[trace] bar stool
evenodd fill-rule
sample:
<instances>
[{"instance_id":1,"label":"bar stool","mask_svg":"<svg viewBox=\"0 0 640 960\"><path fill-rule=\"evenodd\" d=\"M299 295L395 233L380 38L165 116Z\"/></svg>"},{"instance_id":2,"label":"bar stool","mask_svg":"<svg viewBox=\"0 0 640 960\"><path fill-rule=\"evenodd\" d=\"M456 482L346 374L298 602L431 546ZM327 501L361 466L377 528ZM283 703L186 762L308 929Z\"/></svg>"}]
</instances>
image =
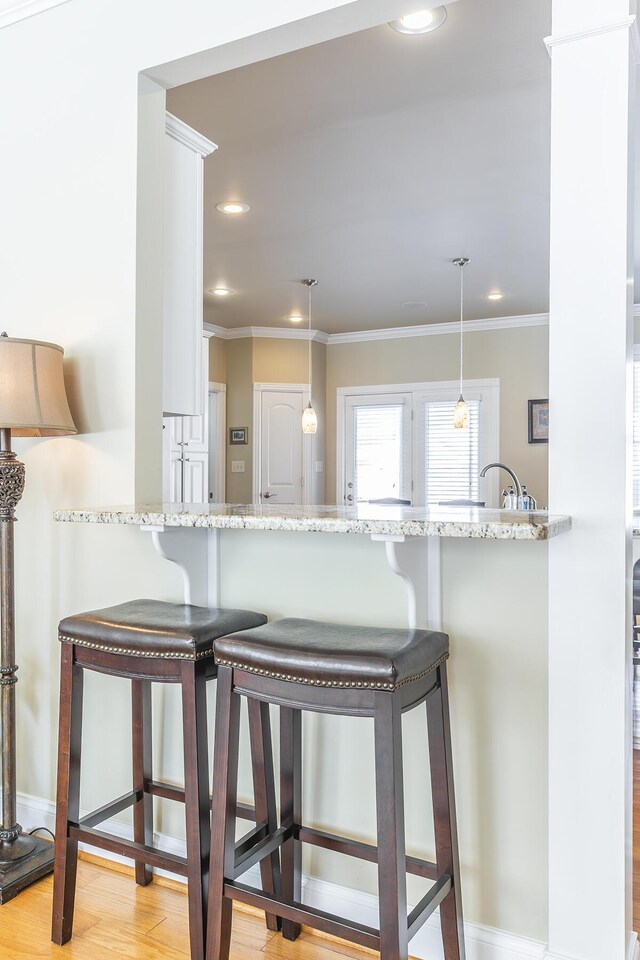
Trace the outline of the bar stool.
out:
<instances>
[{"instance_id":1,"label":"bar stool","mask_svg":"<svg viewBox=\"0 0 640 960\"><path fill-rule=\"evenodd\" d=\"M435 632L349 626L296 619L287 619L215 640L214 647L218 676L214 763L220 786L213 798L207 960L228 960L233 899L281 915L283 937L295 940L302 924L380 951L383 960L407 960L409 941L439 905L445 960L465 960L446 671L449 644L446 634ZM377 846L356 842L304 826L302 818L301 747L301 710L374 718L377 827ZM260 701L266 709L271 702L280 706L281 814L279 827L241 858L234 849L240 694ZM308 843L378 864L380 923L379 931L301 904L301 843ZM436 864L405 855L401 714L426 702L435 833ZM281 847L281 896L265 893L236 880L246 869ZM408 917L406 899L406 871L431 880L434 884Z\"/></svg>"},{"instance_id":2,"label":"bar stool","mask_svg":"<svg viewBox=\"0 0 640 960\"><path fill-rule=\"evenodd\" d=\"M60 622L61 672L52 940L61 946L72 937L77 861L78 841L134 859L136 884L147 885L151 880L153 866L187 877L191 959L203 960L205 952L207 896L209 873L210 815L208 769L206 681L216 676L212 642L221 635L266 623L266 616L249 611L208 608L149 600L138 600L69 617ZM84 669L131 679L133 790L81 819L79 810L83 685ZM185 789L152 779L151 682L180 683L182 692ZM275 802L269 717L256 701L249 706L255 802L255 808L239 803L237 812L246 819L258 821L248 838L275 828ZM187 858L153 847L153 796L185 803ZM97 828L99 824L129 807L133 807L133 840L122 839ZM265 863L262 874L265 891L279 890L277 854ZM269 927L277 929L277 918L269 917Z\"/></svg>"}]
</instances>

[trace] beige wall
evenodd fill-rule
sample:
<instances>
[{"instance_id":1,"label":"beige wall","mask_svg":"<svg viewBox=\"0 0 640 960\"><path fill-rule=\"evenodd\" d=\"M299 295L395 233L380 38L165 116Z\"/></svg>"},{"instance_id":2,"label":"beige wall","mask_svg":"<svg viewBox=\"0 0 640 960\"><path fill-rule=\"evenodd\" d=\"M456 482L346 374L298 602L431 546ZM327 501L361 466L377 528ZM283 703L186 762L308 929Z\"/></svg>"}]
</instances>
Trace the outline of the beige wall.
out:
<instances>
[{"instance_id":1,"label":"beige wall","mask_svg":"<svg viewBox=\"0 0 640 960\"><path fill-rule=\"evenodd\" d=\"M249 338L227 341L227 447L226 496L230 503L250 503L252 499L253 443L253 400L252 377L252 342ZM230 446L229 441L229 428L239 428L248 427L248 444ZM245 461L244 473L231 473L231 461Z\"/></svg>"},{"instance_id":2,"label":"beige wall","mask_svg":"<svg viewBox=\"0 0 640 960\"><path fill-rule=\"evenodd\" d=\"M223 383L227 383L227 341L221 339L216 337L209 338L209 380L214 382Z\"/></svg>"},{"instance_id":3,"label":"beige wall","mask_svg":"<svg viewBox=\"0 0 640 960\"><path fill-rule=\"evenodd\" d=\"M529 444L527 430L527 400L548 397L548 326L539 326L475 332L465 335L465 376L471 379L500 378L500 459L511 466L543 507L547 501L548 448L546 444ZM459 374L459 337L447 334L414 338L347 344L332 344L327 347L327 445L326 481L328 502L336 501L335 470L336 391L338 387L448 380L455 380Z\"/></svg>"},{"instance_id":4,"label":"beige wall","mask_svg":"<svg viewBox=\"0 0 640 960\"><path fill-rule=\"evenodd\" d=\"M264 338L253 338L253 376L254 382L300 383L308 383L308 345L306 341L300 340L287 340Z\"/></svg>"}]
</instances>

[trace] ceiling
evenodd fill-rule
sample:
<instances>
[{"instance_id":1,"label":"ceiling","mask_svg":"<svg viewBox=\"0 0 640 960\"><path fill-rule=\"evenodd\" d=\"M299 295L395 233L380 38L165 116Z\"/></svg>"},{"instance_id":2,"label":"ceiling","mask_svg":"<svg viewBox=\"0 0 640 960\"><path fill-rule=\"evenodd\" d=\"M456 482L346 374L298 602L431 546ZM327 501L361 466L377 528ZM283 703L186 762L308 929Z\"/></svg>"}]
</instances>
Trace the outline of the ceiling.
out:
<instances>
[{"instance_id":1,"label":"ceiling","mask_svg":"<svg viewBox=\"0 0 640 960\"><path fill-rule=\"evenodd\" d=\"M385 25L169 90L168 109L220 147L205 162L204 287L231 287L234 295L221 299L205 293L205 321L228 327L289 325L288 315L306 312L306 293L298 280L312 276L320 281L314 293L314 326L331 333L450 321L458 318L459 274L450 259L467 255L465 315L470 319L538 313L548 311L550 61L542 40L550 31L550 0L458 0L450 5L444 26L420 37L398 34ZM218 213L216 203L233 198L250 203L250 212L236 217ZM493 289L505 293L499 303L485 299Z\"/></svg>"}]
</instances>

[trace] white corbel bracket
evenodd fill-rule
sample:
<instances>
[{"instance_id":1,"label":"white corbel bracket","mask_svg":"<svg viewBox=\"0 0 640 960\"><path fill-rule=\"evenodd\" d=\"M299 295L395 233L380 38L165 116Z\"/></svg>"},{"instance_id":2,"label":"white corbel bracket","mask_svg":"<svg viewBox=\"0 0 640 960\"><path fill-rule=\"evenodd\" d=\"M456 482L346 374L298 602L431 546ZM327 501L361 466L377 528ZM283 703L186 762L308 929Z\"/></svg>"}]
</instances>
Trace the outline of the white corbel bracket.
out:
<instances>
[{"instance_id":1,"label":"white corbel bracket","mask_svg":"<svg viewBox=\"0 0 640 960\"><path fill-rule=\"evenodd\" d=\"M173 563L180 569L183 579L183 591L184 603L214 607L219 606L220 598L219 559L219 531L214 529L183 527L172 527L149 525L141 525L139 529L151 535L154 548L163 559Z\"/></svg>"},{"instance_id":2,"label":"white corbel bracket","mask_svg":"<svg viewBox=\"0 0 640 960\"><path fill-rule=\"evenodd\" d=\"M405 585L407 597L407 617L409 628L414 629L418 627L434 630L441 630L442 624L441 552L439 537L410 537L379 534L371 534L371 541L384 543L387 562L392 572L401 578Z\"/></svg>"}]
</instances>

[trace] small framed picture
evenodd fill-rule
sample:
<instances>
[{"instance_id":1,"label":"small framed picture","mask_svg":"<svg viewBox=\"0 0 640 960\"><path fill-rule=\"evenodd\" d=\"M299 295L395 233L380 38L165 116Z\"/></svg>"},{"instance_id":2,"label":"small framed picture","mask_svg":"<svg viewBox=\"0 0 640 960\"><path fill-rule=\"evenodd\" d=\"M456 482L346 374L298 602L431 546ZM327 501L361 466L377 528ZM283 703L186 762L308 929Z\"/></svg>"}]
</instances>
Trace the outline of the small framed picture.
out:
<instances>
[{"instance_id":1,"label":"small framed picture","mask_svg":"<svg viewBox=\"0 0 640 960\"><path fill-rule=\"evenodd\" d=\"M528 441L530 444L535 443L549 443L549 399L534 399L528 401Z\"/></svg>"},{"instance_id":2,"label":"small framed picture","mask_svg":"<svg viewBox=\"0 0 640 960\"><path fill-rule=\"evenodd\" d=\"M230 445L244 445L248 444L248 430L247 426L242 428L229 428L229 441Z\"/></svg>"}]
</instances>

